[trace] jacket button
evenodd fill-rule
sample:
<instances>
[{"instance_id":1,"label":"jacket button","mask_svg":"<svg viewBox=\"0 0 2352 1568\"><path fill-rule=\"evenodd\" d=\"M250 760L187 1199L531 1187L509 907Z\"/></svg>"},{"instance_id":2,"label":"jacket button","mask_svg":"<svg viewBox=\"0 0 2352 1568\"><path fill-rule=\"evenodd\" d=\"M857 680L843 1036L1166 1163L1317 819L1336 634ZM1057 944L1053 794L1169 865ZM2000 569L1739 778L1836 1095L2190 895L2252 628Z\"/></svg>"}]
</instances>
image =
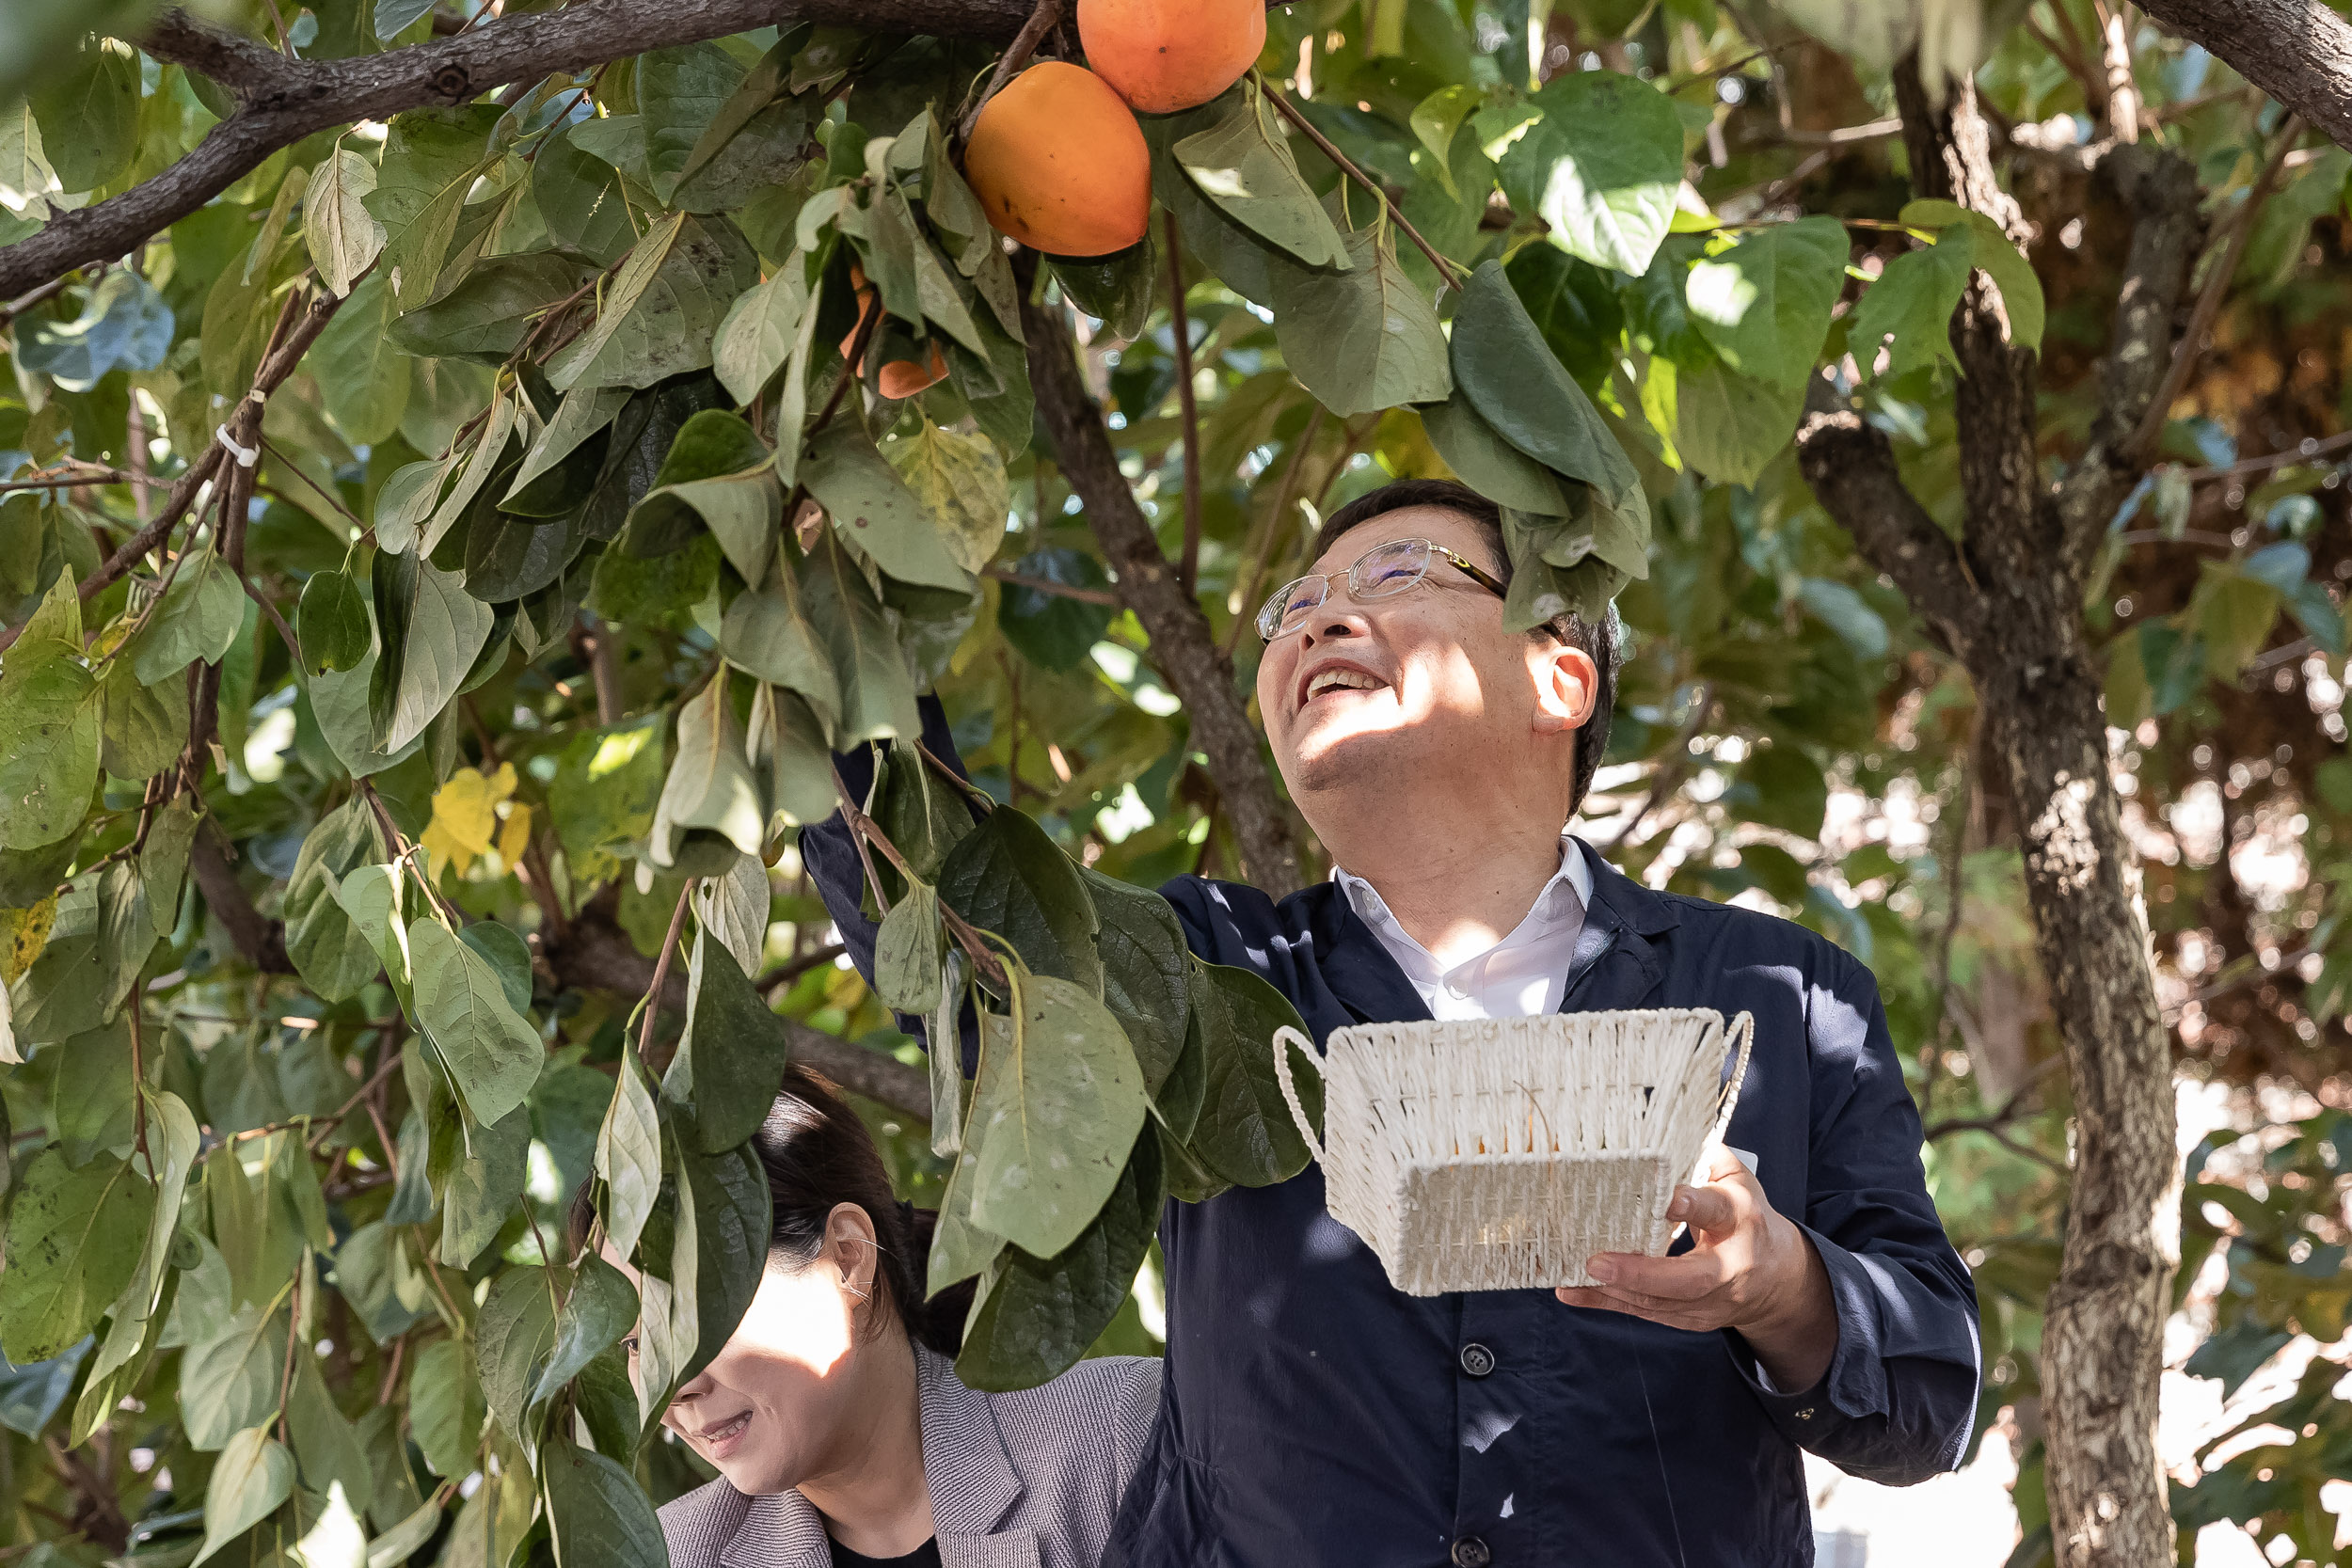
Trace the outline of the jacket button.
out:
<instances>
[{"instance_id":1,"label":"jacket button","mask_svg":"<svg viewBox=\"0 0 2352 1568\"><path fill-rule=\"evenodd\" d=\"M1455 1541L1452 1549L1452 1560L1457 1568L1486 1568L1491 1561L1491 1552L1482 1539L1475 1536L1465 1536Z\"/></svg>"},{"instance_id":2,"label":"jacket button","mask_svg":"<svg viewBox=\"0 0 2352 1568\"><path fill-rule=\"evenodd\" d=\"M1463 1370L1471 1377L1483 1378L1490 1374L1496 1365L1496 1359L1492 1352L1482 1343L1472 1342L1464 1346L1459 1354L1459 1363Z\"/></svg>"},{"instance_id":3,"label":"jacket button","mask_svg":"<svg viewBox=\"0 0 2352 1568\"><path fill-rule=\"evenodd\" d=\"M1806 1407L1796 1412L1797 1418L1801 1420L1809 1420L1814 1415L1814 1410L1810 1407Z\"/></svg>"}]
</instances>

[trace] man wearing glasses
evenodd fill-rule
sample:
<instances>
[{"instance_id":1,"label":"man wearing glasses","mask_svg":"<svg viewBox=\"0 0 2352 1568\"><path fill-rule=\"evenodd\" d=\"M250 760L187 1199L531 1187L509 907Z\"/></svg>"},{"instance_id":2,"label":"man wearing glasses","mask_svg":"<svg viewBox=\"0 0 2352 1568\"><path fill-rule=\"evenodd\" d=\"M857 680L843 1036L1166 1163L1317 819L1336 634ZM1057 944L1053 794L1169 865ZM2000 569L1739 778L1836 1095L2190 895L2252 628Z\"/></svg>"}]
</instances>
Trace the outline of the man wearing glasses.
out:
<instances>
[{"instance_id":1,"label":"man wearing glasses","mask_svg":"<svg viewBox=\"0 0 2352 1568\"><path fill-rule=\"evenodd\" d=\"M1197 954L1260 974L1292 999L1316 1038L1356 1022L1691 1006L1756 1015L1756 1047L1722 1161L1670 1210L1690 1230L1670 1257L1605 1256L1590 1263L1597 1288L1407 1297L1392 1289L1372 1252L1327 1214L1319 1168L1281 1185L1168 1207L1160 1227L1170 1297L1163 1417L1105 1561L1145 1568L1553 1564L1780 1565L1812 1560L1801 1448L1878 1481L1909 1484L1957 1464L1971 1428L1979 1383L1976 1298L1924 1187L1920 1129L1868 972L1831 942L1786 920L1647 889L1615 873L1567 830L1605 750L1618 657L1613 627L1565 617L1522 635L1502 629L1509 570L1495 506L1457 484L1410 481L1379 489L1335 514L1319 535L1313 573L1277 591L1260 612L1259 707L1285 784L1335 866L1333 879L1276 902L1250 886L1184 877L1163 888ZM803 833L803 850L862 968L872 959L854 853L837 819ZM947 746L944 714L927 703L927 742Z\"/></svg>"}]
</instances>

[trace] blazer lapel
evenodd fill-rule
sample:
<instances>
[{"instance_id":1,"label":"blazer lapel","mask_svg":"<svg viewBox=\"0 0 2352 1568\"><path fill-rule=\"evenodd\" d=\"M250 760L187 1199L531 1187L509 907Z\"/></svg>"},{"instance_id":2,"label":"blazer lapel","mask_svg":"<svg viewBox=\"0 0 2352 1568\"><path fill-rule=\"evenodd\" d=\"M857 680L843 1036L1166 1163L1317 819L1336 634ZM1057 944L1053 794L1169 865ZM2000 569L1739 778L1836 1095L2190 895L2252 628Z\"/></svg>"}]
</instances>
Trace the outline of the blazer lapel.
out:
<instances>
[{"instance_id":1,"label":"blazer lapel","mask_svg":"<svg viewBox=\"0 0 2352 1568\"><path fill-rule=\"evenodd\" d=\"M723 1568L831 1568L832 1558L829 1539L819 1513L797 1490L751 1497L742 1522L718 1555Z\"/></svg>"},{"instance_id":2,"label":"blazer lapel","mask_svg":"<svg viewBox=\"0 0 2352 1568\"><path fill-rule=\"evenodd\" d=\"M931 1497L933 1519L944 1562L962 1562L988 1568L1028 1568L1036 1561L1034 1538L1025 1530L994 1535L1025 1488L1007 1450L990 1401L955 1378L950 1361L927 1349L917 1347L925 1471ZM1025 1544L1027 1556L1002 1556Z\"/></svg>"},{"instance_id":3,"label":"blazer lapel","mask_svg":"<svg viewBox=\"0 0 2352 1568\"><path fill-rule=\"evenodd\" d=\"M1323 895L1309 923L1318 966L1331 993L1361 1022L1428 1021L1431 1016L1422 997L1335 883L1326 883L1307 892Z\"/></svg>"},{"instance_id":4,"label":"blazer lapel","mask_svg":"<svg viewBox=\"0 0 2352 1568\"><path fill-rule=\"evenodd\" d=\"M1577 841L1592 877L1592 896L1587 902L1585 922L1573 954L1560 1011L1578 1012L1639 1007L1648 995L1663 970L1663 958L1653 940L1675 927L1679 920L1671 901L1615 871L1581 839Z\"/></svg>"}]
</instances>

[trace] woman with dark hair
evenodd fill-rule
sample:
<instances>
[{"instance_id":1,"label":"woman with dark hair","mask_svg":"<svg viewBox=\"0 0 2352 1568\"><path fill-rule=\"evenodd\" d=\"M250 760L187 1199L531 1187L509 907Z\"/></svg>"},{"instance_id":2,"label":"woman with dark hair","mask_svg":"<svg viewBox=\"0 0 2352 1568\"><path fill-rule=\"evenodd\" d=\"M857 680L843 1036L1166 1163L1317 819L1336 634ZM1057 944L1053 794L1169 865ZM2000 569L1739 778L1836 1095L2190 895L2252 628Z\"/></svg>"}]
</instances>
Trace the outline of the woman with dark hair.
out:
<instances>
[{"instance_id":1,"label":"woman with dark hair","mask_svg":"<svg viewBox=\"0 0 2352 1568\"><path fill-rule=\"evenodd\" d=\"M869 1133L821 1077L794 1066L753 1145L771 1188L772 1226L765 1275L744 1320L717 1357L675 1393L663 1422L721 1472L721 1478L660 1510L673 1568L1094 1568L1158 1407L1160 1362L1136 1356L1085 1360L1040 1389L989 1395L965 1387L952 1370L971 1287L927 1301L922 1285L933 1215L898 1201Z\"/></svg>"}]
</instances>

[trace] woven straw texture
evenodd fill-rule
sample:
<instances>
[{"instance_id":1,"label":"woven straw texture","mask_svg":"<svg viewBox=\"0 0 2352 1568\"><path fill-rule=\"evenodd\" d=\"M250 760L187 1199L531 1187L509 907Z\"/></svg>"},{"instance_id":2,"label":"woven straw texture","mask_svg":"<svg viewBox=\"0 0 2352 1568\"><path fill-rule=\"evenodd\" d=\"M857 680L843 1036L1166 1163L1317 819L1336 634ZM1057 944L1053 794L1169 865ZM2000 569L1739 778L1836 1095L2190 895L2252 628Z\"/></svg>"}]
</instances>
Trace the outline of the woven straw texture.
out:
<instances>
[{"instance_id":1,"label":"woven straw texture","mask_svg":"<svg viewBox=\"0 0 2352 1568\"><path fill-rule=\"evenodd\" d=\"M1303 1133L1325 1168L1327 1211L1375 1250L1395 1288L1409 1294L1590 1285L1583 1262L1597 1251L1662 1254L1675 1228L1664 1213L1676 1185L1695 1176L1731 1116L1748 1064L1754 1020L1744 1012L1729 1023L1713 1009L1672 1009L1360 1025L1333 1032L1321 1059L1295 1030L1279 1030L1273 1047L1280 1085ZM1290 1045L1325 1078L1324 1140L1319 1146L1294 1090Z\"/></svg>"}]
</instances>

